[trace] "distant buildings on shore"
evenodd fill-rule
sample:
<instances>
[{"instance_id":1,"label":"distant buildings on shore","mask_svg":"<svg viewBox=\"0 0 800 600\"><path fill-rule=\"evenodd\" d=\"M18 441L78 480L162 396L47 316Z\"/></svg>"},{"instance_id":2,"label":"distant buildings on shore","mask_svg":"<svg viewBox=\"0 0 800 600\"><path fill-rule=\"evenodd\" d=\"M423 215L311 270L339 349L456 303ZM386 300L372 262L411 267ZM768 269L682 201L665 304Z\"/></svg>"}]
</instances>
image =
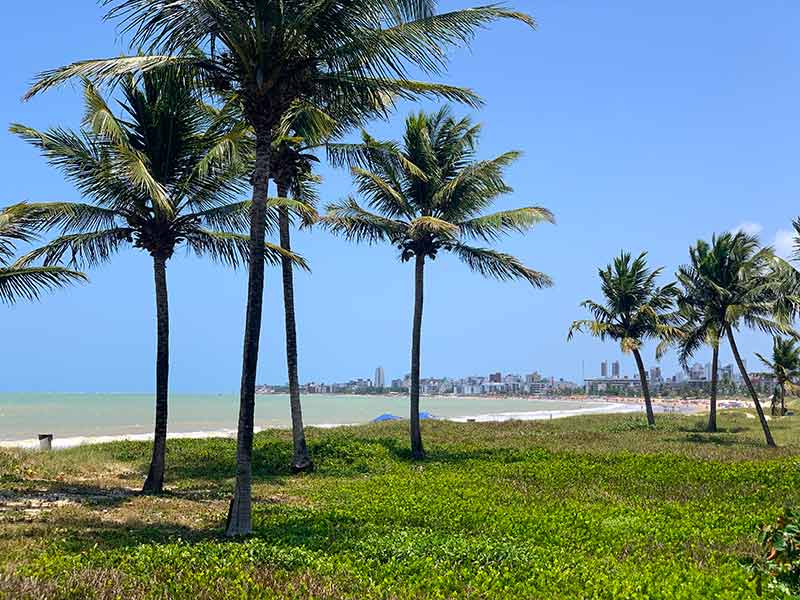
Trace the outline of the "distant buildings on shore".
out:
<instances>
[{"instance_id":1,"label":"distant buildings on shore","mask_svg":"<svg viewBox=\"0 0 800 600\"><path fill-rule=\"evenodd\" d=\"M711 382L711 363L703 364L698 362L687 369L665 379L659 366L653 367L647 374L647 379L651 392L659 394L702 392L710 390ZM611 375L609 376L608 363L604 360L600 365L600 378L588 378L584 380L584 390L587 395L617 394L624 395L641 393L641 383L639 374L621 376L619 362L612 363ZM721 394L740 391L743 386L743 380L736 365L728 364L718 368L718 390ZM772 392L775 384L774 378L770 374L760 373L749 373L752 382L759 391Z\"/></svg>"},{"instance_id":2,"label":"distant buildings on shore","mask_svg":"<svg viewBox=\"0 0 800 600\"><path fill-rule=\"evenodd\" d=\"M544 377L536 372L527 375L509 374L503 375L500 371L484 376L471 376L460 378L421 378L420 383L421 393L427 395L438 395L442 394L463 395L558 395L580 392L581 388L577 383L553 377ZM410 390L410 374L406 374L403 378L393 379L387 387L385 380L384 368L376 367L373 379L353 379L345 382L327 383L310 382L301 386L301 392L306 394L323 393L330 394L355 393L364 394L390 392L402 393ZM287 386L260 385L257 389L257 393L263 394L286 392Z\"/></svg>"}]
</instances>

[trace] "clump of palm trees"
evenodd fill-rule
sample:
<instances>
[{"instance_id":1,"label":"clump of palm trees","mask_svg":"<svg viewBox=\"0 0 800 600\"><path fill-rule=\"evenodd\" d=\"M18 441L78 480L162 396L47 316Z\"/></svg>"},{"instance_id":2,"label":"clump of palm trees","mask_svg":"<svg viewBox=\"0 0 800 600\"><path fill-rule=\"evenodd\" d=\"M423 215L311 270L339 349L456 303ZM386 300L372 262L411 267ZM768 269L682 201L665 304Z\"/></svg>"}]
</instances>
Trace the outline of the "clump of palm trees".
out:
<instances>
[{"instance_id":1,"label":"clump of palm trees","mask_svg":"<svg viewBox=\"0 0 800 600\"><path fill-rule=\"evenodd\" d=\"M620 342L623 351L634 353L641 377L649 425L654 423L646 377L640 354L642 340L650 338L658 341L657 358L670 346L677 346L680 363L686 368L690 359L703 345L712 349L710 402L707 432L717 432L717 399L719 375L719 353L721 341L727 340L744 383L752 400L768 446L774 447L775 443L760 401L736 342L736 333L743 328L756 329L775 336L772 361L759 357L774 373L780 388L781 415L783 411L786 385L800 374L800 353L795 342L800 336L791 325L798 306L798 272L788 263L777 256L771 248L760 246L758 239L743 232L729 232L713 237L709 243L701 239L689 249L690 263L678 268L677 283L658 288L654 280L661 270L647 271L643 254L633 263L625 252L600 274L606 303L602 305L589 301L583 304L594 314L594 321L575 321L568 335L584 329L602 339L607 337Z\"/></svg>"},{"instance_id":2,"label":"clump of palm trees","mask_svg":"<svg viewBox=\"0 0 800 600\"><path fill-rule=\"evenodd\" d=\"M259 355L265 261L282 265L287 356L294 440L293 468L298 471L312 468L304 438L298 383L292 269L306 264L291 249L290 222L312 225L317 218L313 205L313 148L327 144L330 157L350 157L361 193L380 215L377 222L354 202L332 206L323 221L332 231L354 239L386 239L400 246L403 260L415 259L417 275L412 370L416 373L411 412L418 415L420 336L424 263L441 251L453 252L477 272L503 279L521 278L540 288L550 280L507 254L466 244L470 238L492 242L502 233L525 230L552 217L544 208L529 208L481 216L495 198L510 192L501 171L518 156L514 152L486 162L474 159L478 127L445 111L409 118L405 145L369 142L334 147L330 141L374 118L390 116L398 100L439 99L478 107L481 99L469 89L409 78L412 70L434 75L445 72L451 48L468 46L476 32L499 19L535 26L532 17L494 4L439 14L435 0L347 0L340 2L257 0L217 0L206 2L163 2L159 0L106 0L109 18L118 20L138 55L81 61L40 74L26 99L77 78L84 82L86 113L81 131L50 130L42 133L16 124L11 130L40 149L47 160L73 181L87 202L18 205L3 213L3 219L23 219L23 233L11 233L12 240L29 241L28 232L55 230L56 238L0 272L0 294L3 298L34 297L41 291L85 277L59 264L88 269L106 261L126 244L147 252L153 259L157 310L156 421L152 463L144 490L157 493L163 489L168 405L168 309L165 265L179 245L232 266L247 265L248 277L236 460L236 482L227 522L227 535L244 535L252 530L251 489L256 371ZM121 96L123 115L114 115L100 89L104 86ZM411 419L413 455L423 456L418 419ZM275 226L281 243L268 244L265 236ZM251 200L239 200L245 186L253 187ZM10 245L0 246L2 261L10 257ZM269 180L277 184L277 195L270 199Z\"/></svg>"}]
</instances>

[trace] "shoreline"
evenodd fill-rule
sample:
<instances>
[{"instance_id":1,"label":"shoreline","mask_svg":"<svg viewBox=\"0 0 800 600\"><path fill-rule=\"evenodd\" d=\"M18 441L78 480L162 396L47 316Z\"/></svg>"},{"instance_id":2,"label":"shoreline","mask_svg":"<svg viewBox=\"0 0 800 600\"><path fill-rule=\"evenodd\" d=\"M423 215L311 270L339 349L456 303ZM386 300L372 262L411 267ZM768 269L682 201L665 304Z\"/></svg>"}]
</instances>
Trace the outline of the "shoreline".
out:
<instances>
[{"instance_id":1,"label":"shoreline","mask_svg":"<svg viewBox=\"0 0 800 600\"><path fill-rule=\"evenodd\" d=\"M552 420L584 415L638 413L644 411L643 401L630 398L603 397L599 398L581 396L553 398L531 397L521 398L539 401L590 403L596 405L589 407L577 407L573 409L489 412L443 417L435 419L460 423L482 423L503 422L515 420L526 421ZM60 438L56 435L52 443L52 449L59 450L85 445L103 444L118 441L149 441L153 439L153 433L112 434L98 436L78 435ZM168 439L185 439L236 438L236 429L224 429L168 432ZM671 402L662 400L653 403L658 413L676 413L691 414L700 411L702 402ZM0 449L18 449L35 450L39 448L39 441L35 438L13 440L0 440ZM327 423L306 425L306 429L316 428L325 429L366 425L372 421L358 423ZM269 429L287 430L291 427L263 427L257 426L253 429L256 433ZM469 396L458 399L480 399L485 400L489 398L504 399L500 397L479 397ZM738 406L723 406L720 402L720 408L733 408ZM443 399L448 396L436 396Z\"/></svg>"}]
</instances>

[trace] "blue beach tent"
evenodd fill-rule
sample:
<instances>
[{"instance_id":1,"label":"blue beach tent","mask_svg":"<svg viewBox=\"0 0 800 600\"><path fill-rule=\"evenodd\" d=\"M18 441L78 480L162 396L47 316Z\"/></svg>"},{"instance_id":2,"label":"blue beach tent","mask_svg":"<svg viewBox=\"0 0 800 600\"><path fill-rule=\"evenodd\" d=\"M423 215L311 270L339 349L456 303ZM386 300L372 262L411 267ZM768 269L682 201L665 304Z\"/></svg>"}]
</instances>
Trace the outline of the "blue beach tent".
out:
<instances>
[{"instance_id":1,"label":"blue beach tent","mask_svg":"<svg viewBox=\"0 0 800 600\"><path fill-rule=\"evenodd\" d=\"M402 417L397 416L389 413L385 413L373 419L372 422L377 423L389 421L402 420Z\"/></svg>"}]
</instances>

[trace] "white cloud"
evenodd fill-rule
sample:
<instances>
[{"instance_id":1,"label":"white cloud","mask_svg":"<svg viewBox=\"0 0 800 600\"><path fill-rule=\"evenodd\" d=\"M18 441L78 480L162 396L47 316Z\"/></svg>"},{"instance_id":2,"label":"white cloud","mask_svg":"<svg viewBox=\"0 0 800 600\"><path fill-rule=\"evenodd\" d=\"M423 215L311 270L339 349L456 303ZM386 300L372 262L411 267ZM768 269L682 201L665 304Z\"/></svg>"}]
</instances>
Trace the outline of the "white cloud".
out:
<instances>
[{"instance_id":1,"label":"white cloud","mask_svg":"<svg viewBox=\"0 0 800 600\"><path fill-rule=\"evenodd\" d=\"M731 233L744 233L748 235L756 235L760 234L763 230L763 226L761 224L752 222L744 222L739 225L731 230Z\"/></svg>"},{"instance_id":2,"label":"white cloud","mask_svg":"<svg viewBox=\"0 0 800 600\"><path fill-rule=\"evenodd\" d=\"M776 253L783 258L791 258L794 253L794 233L787 230L780 230L776 233L773 245Z\"/></svg>"}]
</instances>

